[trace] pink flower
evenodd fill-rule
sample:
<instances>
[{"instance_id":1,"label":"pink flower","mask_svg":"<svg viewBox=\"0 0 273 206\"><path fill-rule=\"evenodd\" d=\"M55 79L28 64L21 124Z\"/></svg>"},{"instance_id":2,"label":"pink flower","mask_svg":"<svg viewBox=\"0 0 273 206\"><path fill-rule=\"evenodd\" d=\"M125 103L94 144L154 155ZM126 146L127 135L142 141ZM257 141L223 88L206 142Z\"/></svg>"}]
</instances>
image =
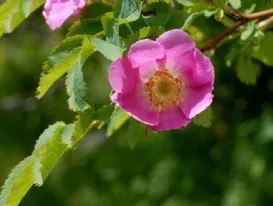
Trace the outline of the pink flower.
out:
<instances>
[{"instance_id":1,"label":"pink flower","mask_svg":"<svg viewBox=\"0 0 273 206\"><path fill-rule=\"evenodd\" d=\"M212 95L214 80L214 70L209 58L205 56L197 49L195 44L189 35L181 30L176 29L164 33L154 41L147 39L139 41L132 45L127 56L116 59L111 65L109 69L109 80L111 85L115 92L111 97L112 101L128 113L134 118L144 123L154 130L165 130L178 129L187 125L191 122L191 119L204 110L212 103L213 95Z\"/></svg>"},{"instance_id":2,"label":"pink flower","mask_svg":"<svg viewBox=\"0 0 273 206\"><path fill-rule=\"evenodd\" d=\"M43 14L45 18L47 23L53 31L54 30L60 27L66 20L68 18L72 15L76 15L79 13L79 9L84 7L86 3L86 0L47 0L44 6L44 9Z\"/></svg>"}]
</instances>

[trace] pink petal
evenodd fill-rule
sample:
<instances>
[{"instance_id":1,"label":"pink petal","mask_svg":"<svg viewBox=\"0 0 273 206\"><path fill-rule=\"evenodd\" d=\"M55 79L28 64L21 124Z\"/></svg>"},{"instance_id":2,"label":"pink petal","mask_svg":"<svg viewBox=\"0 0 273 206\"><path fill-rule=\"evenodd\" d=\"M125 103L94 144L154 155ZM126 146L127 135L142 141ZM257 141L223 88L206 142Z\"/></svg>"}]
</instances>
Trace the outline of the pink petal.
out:
<instances>
[{"instance_id":1,"label":"pink petal","mask_svg":"<svg viewBox=\"0 0 273 206\"><path fill-rule=\"evenodd\" d=\"M188 34L178 29L174 29L164 33L158 38L157 37L156 42L160 43L165 49L167 54L173 56L180 56L184 53L195 48L196 46L194 42Z\"/></svg>"},{"instance_id":2,"label":"pink petal","mask_svg":"<svg viewBox=\"0 0 273 206\"><path fill-rule=\"evenodd\" d=\"M174 107L170 109L162 112L160 114L159 120L159 124L157 125L149 126L152 130L161 131L166 130L179 129L188 125L191 121L190 119L185 116L179 107Z\"/></svg>"},{"instance_id":3,"label":"pink petal","mask_svg":"<svg viewBox=\"0 0 273 206\"><path fill-rule=\"evenodd\" d=\"M108 78L111 86L116 92L123 93L133 92L137 85L138 74L137 73L138 71L133 69L127 57L122 57L117 59L110 65L108 73Z\"/></svg>"},{"instance_id":4,"label":"pink petal","mask_svg":"<svg viewBox=\"0 0 273 206\"><path fill-rule=\"evenodd\" d=\"M210 82L212 87L213 87L215 75L214 73L214 69L209 57L205 56L202 52L197 49L196 50L196 59L197 63L196 68L196 73L195 81L200 82L202 78L205 83L207 79ZM200 83L199 84L200 86Z\"/></svg>"},{"instance_id":5,"label":"pink petal","mask_svg":"<svg viewBox=\"0 0 273 206\"><path fill-rule=\"evenodd\" d=\"M213 87L214 81L214 70L209 58L202 54L198 49L194 49L189 51L178 57L179 56L173 56L167 55L166 68L170 68L176 72L177 73L181 74L183 80L188 87L198 87L207 83L210 82L211 87Z\"/></svg>"},{"instance_id":6,"label":"pink petal","mask_svg":"<svg viewBox=\"0 0 273 206\"><path fill-rule=\"evenodd\" d=\"M47 24L49 25L52 30L53 30L60 27L66 20L69 17L73 14L77 14L79 8L83 8L86 4L86 0L47 0L47 1L44 6L44 9L43 14L46 19Z\"/></svg>"},{"instance_id":7,"label":"pink petal","mask_svg":"<svg viewBox=\"0 0 273 206\"><path fill-rule=\"evenodd\" d=\"M111 98L113 102L114 102L124 110L131 116L139 121L140 121L148 125L153 125L158 124L159 118L159 113L150 110L150 106L148 101L145 96L141 96L140 94L135 93L127 94L115 93Z\"/></svg>"},{"instance_id":8,"label":"pink petal","mask_svg":"<svg viewBox=\"0 0 273 206\"><path fill-rule=\"evenodd\" d=\"M207 84L199 87L193 88L188 87L184 88L183 93L183 102L180 106L185 116L191 119L192 118L206 109L212 102L213 97L212 93L212 89L210 83Z\"/></svg>"},{"instance_id":9,"label":"pink petal","mask_svg":"<svg viewBox=\"0 0 273 206\"><path fill-rule=\"evenodd\" d=\"M133 67L138 67L149 62L155 62L159 59L161 59L165 57L165 52L163 47L158 43L154 41L147 39L143 39L145 40L141 40L132 45L129 52L128 53L128 58L129 58L131 62Z\"/></svg>"}]
</instances>

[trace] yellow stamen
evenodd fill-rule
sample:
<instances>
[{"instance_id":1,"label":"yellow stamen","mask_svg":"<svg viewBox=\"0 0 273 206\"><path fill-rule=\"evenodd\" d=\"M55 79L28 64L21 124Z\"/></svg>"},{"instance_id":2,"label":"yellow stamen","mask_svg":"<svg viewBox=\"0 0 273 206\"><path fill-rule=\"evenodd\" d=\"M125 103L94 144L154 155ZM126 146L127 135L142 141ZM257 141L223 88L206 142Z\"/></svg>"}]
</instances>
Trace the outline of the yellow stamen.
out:
<instances>
[{"instance_id":1,"label":"yellow stamen","mask_svg":"<svg viewBox=\"0 0 273 206\"><path fill-rule=\"evenodd\" d=\"M151 109L158 112L166 110L168 107L181 104L183 100L181 97L181 92L185 85L184 84L181 75L177 75L176 77L170 74L168 70L164 68L165 69L156 70L153 75L144 85L144 90L151 104Z\"/></svg>"}]
</instances>

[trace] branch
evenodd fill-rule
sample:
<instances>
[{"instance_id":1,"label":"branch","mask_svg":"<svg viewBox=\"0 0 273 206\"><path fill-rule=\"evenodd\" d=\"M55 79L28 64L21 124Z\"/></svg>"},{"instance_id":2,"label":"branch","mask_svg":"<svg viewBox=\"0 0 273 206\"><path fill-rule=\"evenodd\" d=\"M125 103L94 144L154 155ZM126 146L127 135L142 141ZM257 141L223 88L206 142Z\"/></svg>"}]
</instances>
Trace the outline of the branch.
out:
<instances>
[{"instance_id":1,"label":"branch","mask_svg":"<svg viewBox=\"0 0 273 206\"><path fill-rule=\"evenodd\" d=\"M262 11L247 15L242 14L240 15L242 19L236 23L232 26L228 28L202 48L199 50L202 52L215 48L221 41L231 33L241 26L245 24L250 21L264 17L268 16L273 15L273 9L269 9L269 10ZM273 20L273 19L271 19L269 23L271 23Z\"/></svg>"},{"instance_id":2,"label":"branch","mask_svg":"<svg viewBox=\"0 0 273 206\"><path fill-rule=\"evenodd\" d=\"M227 13L230 13L232 16L236 18L236 20L245 18L245 14L227 5L224 7L224 11Z\"/></svg>"},{"instance_id":3,"label":"branch","mask_svg":"<svg viewBox=\"0 0 273 206\"><path fill-rule=\"evenodd\" d=\"M270 24L273 23L273 16L269 17L268 19L261 21L258 25L259 28L262 29L263 29Z\"/></svg>"}]
</instances>

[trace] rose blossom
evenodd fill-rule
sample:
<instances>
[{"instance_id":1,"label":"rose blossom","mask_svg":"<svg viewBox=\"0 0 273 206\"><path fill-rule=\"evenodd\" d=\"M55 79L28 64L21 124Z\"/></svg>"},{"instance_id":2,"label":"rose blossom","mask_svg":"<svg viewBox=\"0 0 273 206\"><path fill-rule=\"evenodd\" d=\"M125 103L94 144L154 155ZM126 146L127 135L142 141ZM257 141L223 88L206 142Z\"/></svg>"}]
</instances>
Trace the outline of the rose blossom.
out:
<instances>
[{"instance_id":1,"label":"rose blossom","mask_svg":"<svg viewBox=\"0 0 273 206\"><path fill-rule=\"evenodd\" d=\"M204 110L212 103L213 95L212 95L214 80L214 70L209 58L205 56L197 49L195 44L189 35L181 30L176 29L164 33L154 41L147 39L141 40L132 45L128 55L117 59L110 65L109 72L109 81L111 86L115 92L111 97L112 101L119 106L134 118L144 123L154 130L165 130L178 129L187 125L191 122L191 119Z\"/></svg>"},{"instance_id":2,"label":"rose blossom","mask_svg":"<svg viewBox=\"0 0 273 206\"><path fill-rule=\"evenodd\" d=\"M50 27L53 30L60 27L66 20L68 18L72 15L76 15L79 13L79 9L84 7L86 3L86 0L47 0L44 6L44 9L43 14L45 18L47 23Z\"/></svg>"}]
</instances>

